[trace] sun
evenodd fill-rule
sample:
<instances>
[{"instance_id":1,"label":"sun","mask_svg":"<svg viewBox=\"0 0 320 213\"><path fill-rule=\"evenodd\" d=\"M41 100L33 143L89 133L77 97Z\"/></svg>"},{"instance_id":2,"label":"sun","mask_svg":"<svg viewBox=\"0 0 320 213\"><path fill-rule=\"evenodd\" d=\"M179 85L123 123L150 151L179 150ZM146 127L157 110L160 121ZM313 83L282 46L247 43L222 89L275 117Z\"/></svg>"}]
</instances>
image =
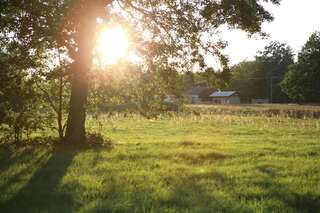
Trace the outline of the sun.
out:
<instances>
[{"instance_id":1,"label":"sun","mask_svg":"<svg viewBox=\"0 0 320 213\"><path fill-rule=\"evenodd\" d=\"M107 28L103 29L97 34L96 47L97 56L98 56L100 63L107 65L110 64L114 64L121 59L126 58L128 54L129 43L128 40L127 34L123 28L119 27L114 27L112 28Z\"/></svg>"}]
</instances>

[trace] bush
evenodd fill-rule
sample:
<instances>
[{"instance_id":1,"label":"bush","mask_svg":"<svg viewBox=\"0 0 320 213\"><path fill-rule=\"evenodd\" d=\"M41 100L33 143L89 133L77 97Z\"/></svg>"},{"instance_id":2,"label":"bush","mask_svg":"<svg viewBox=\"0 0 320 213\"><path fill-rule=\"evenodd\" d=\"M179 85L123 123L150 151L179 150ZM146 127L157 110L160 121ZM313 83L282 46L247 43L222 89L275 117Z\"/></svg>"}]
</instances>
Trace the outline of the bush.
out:
<instances>
[{"instance_id":1,"label":"bush","mask_svg":"<svg viewBox=\"0 0 320 213\"><path fill-rule=\"evenodd\" d=\"M5 81L2 88L0 88L1 91L0 96L0 112L1 118L0 123L2 135L7 141L13 141L17 143L21 142L24 134L29 135L34 131L43 127L44 121L50 122L47 117L48 113L44 112L40 113L41 109L45 109L44 104L34 85L34 83L31 78L27 78L26 76L13 76L12 78L6 79L10 81Z\"/></svg>"}]
</instances>

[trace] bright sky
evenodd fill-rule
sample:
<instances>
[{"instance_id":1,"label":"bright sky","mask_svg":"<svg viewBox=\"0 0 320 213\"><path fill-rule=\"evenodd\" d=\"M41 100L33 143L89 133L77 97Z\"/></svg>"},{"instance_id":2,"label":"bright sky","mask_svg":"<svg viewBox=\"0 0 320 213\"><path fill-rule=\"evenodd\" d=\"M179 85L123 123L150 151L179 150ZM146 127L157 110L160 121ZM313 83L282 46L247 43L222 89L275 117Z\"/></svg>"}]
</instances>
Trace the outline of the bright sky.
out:
<instances>
[{"instance_id":1,"label":"bright sky","mask_svg":"<svg viewBox=\"0 0 320 213\"><path fill-rule=\"evenodd\" d=\"M229 44L225 51L226 54L229 55L230 61L230 65L233 65L242 61L253 59L257 51L263 50L264 46L271 41L276 41L285 42L293 48L295 54L299 51L313 32L317 30L320 31L320 0L282 0L280 7L267 4L266 8L274 15L275 20L272 22L263 24L263 30L271 36L267 39L255 38L248 38L246 33L236 30L223 32L222 36ZM216 66L216 61L208 58L207 63L212 66Z\"/></svg>"}]
</instances>

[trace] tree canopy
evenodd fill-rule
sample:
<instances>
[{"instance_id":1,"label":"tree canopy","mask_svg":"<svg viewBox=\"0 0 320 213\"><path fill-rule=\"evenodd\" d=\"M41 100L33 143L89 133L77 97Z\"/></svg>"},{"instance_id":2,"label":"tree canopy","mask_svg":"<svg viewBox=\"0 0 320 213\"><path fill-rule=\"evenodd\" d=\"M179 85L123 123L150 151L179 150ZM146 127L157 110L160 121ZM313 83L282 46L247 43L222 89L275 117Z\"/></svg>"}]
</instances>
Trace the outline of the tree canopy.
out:
<instances>
[{"instance_id":1,"label":"tree canopy","mask_svg":"<svg viewBox=\"0 0 320 213\"><path fill-rule=\"evenodd\" d=\"M240 63L232 68L231 86L235 89L241 93L242 97L248 100L254 98L259 99L263 98L268 99L272 102L280 103L289 100L286 96L282 91L280 87L280 83L283 79L285 75L288 70L289 65L294 64L293 53L291 47L284 43L274 41L266 45L263 51L258 52L256 56L254 61L249 61Z\"/></svg>"},{"instance_id":2,"label":"tree canopy","mask_svg":"<svg viewBox=\"0 0 320 213\"><path fill-rule=\"evenodd\" d=\"M282 88L287 95L291 98L297 101L302 102L320 102L320 59L320 32L314 32L298 54L298 59L297 63L291 66L289 70L281 84Z\"/></svg>"}]
</instances>

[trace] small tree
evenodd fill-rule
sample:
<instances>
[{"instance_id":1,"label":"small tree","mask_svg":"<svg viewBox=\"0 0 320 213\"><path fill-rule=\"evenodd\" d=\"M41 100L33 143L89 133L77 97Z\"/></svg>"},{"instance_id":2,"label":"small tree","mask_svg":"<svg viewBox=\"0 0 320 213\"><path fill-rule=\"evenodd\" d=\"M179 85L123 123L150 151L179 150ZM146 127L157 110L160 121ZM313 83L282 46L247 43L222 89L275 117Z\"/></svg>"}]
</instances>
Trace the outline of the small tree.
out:
<instances>
[{"instance_id":1,"label":"small tree","mask_svg":"<svg viewBox=\"0 0 320 213\"><path fill-rule=\"evenodd\" d=\"M57 129L59 136L60 141L62 141L64 136L66 116L68 108L68 104L67 101L69 98L70 77L69 72L70 68L69 63L65 61L66 59L62 57L63 53L58 49L51 50L51 54L45 53L42 59L46 62L42 62L33 74L34 81L40 94L43 99L51 109L55 115L54 117L56 121L57 127L55 126L53 127Z\"/></svg>"}]
</instances>

